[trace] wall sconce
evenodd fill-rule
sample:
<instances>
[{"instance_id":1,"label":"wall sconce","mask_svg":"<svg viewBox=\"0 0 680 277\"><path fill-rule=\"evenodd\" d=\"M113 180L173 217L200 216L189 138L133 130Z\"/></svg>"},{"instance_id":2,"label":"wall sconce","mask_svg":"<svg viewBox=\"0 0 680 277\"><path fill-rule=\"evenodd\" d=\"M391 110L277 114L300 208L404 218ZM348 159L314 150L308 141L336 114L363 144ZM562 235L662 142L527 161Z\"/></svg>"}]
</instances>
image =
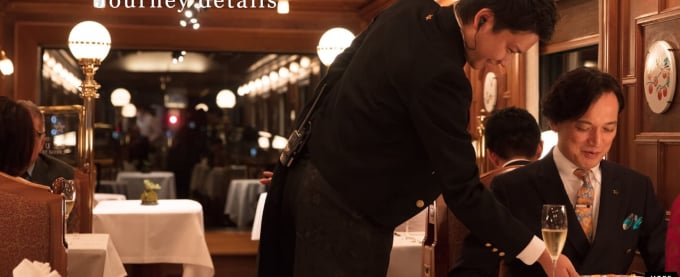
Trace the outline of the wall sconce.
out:
<instances>
[{"instance_id":1,"label":"wall sconce","mask_svg":"<svg viewBox=\"0 0 680 277\"><path fill-rule=\"evenodd\" d=\"M5 52L4 50L0 50L0 73L3 75L7 76L13 74L14 70L14 67L12 61L7 57Z\"/></svg>"},{"instance_id":2,"label":"wall sconce","mask_svg":"<svg viewBox=\"0 0 680 277\"><path fill-rule=\"evenodd\" d=\"M94 165L94 116L95 100L98 96L97 90L101 87L94 79L94 75L100 64L108 54L111 47L111 38L109 32L104 26L97 22L91 21L83 21L74 26L71 31L68 38L69 49L80 65L85 78L81 84L81 90L80 95L84 102L85 118L84 122L85 126L85 134L81 135L83 147L79 147L79 152L82 170L88 174L89 183L89 187L85 189L81 188L85 194L94 193L94 187L96 180ZM92 199L87 203L88 209L82 212L81 216L86 217L90 219L82 222L92 222ZM92 225L88 226L83 226L91 232Z\"/></svg>"},{"instance_id":3,"label":"wall sconce","mask_svg":"<svg viewBox=\"0 0 680 277\"><path fill-rule=\"evenodd\" d=\"M334 60L336 56L343 52L346 48L350 46L354 38L354 34L348 30L344 28L337 27L327 30L321 37L319 43L317 47L317 53L321 61L324 65L329 66Z\"/></svg>"},{"instance_id":4,"label":"wall sconce","mask_svg":"<svg viewBox=\"0 0 680 277\"><path fill-rule=\"evenodd\" d=\"M288 14L289 12L289 1L287 0L279 0L277 6L277 13L280 14Z\"/></svg>"}]
</instances>

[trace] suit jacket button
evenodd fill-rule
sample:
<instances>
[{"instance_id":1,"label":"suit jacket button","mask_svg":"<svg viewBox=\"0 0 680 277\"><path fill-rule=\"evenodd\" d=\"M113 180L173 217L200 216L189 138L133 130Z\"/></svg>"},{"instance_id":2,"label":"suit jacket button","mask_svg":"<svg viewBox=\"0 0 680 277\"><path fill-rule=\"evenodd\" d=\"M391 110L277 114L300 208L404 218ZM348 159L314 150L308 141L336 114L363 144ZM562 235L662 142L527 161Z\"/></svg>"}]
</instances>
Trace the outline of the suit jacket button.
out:
<instances>
[{"instance_id":1,"label":"suit jacket button","mask_svg":"<svg viewBox=\"0 0 680 277\"><path fill-rule=\"evenodd\" d=\"M492 248L492 252L495 252L493 253L498 252L498 249L496 248Z\"/></svg>"},{"instance_id":2,"label":"suit jacket button","mask_svg":"<svg viewBox=\"0 0 680 277\"><path fill-rule=\"evenodd\" d=\"M424 207L424 201L422 200L418 200L416 201L416 205L419 209L420 208Z\"/></svg>"},{"instance_id":3,"label":"suit jacket button","mask_svg":"<svg viewBox=\"0 0 680 277\"><path fill-rule=\"evenodd\" d=\"M499 254L499 257L504 257L505 256L505 252L499 252L498 256Z\"/></svg>"},{"instance_id":4,"label":"suit jacket button","mask_svg":"<svg viewBox=\"0 0 680 277\"><path fill-rule=\"evenodd\" d=\"M491 247L492 245L492 244L487 242L486 244L485 242L485 247Z\"/></svg>"},{"instance_id":5,"label":"suit jacket button","mask_svg":"<svg viewBox=\"0 0 680 277\"><path fill-rule=\"evenodd\" d=\"M434 174L437 172L433 171L431 173L432 175L436 175Z\"/></svg>"},{"instance_id":6,"label":"suit jacket button","mask_svg":"<svg viewBox=\"0 0 680 277\"><path fill-rule=\"evenodd\" d=\"M626 250L626 254L630 254L632 252L632 248L631 250L630 248Z\"/></svg>"}]
</instances>

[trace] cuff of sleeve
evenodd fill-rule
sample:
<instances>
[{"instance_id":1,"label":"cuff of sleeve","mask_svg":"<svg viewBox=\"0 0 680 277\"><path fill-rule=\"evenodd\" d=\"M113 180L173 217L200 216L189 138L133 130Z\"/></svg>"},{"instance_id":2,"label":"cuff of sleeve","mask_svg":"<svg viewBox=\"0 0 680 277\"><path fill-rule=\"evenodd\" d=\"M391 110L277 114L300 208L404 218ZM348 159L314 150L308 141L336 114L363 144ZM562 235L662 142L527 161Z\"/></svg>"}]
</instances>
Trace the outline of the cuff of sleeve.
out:
<instances>
[{"instance_id":1,"label":"cuff of sleeve","mask_svg":"<svg viewBox=\"0 0 680 277\"><path fill-rule=\"evenodd\" d=\"M529 243L517 256L517 258L527 265L531 265L535 263L544 251L545 249L545 245L543 241L534 235L532 239Z\"/></svg>"}]
</instances>

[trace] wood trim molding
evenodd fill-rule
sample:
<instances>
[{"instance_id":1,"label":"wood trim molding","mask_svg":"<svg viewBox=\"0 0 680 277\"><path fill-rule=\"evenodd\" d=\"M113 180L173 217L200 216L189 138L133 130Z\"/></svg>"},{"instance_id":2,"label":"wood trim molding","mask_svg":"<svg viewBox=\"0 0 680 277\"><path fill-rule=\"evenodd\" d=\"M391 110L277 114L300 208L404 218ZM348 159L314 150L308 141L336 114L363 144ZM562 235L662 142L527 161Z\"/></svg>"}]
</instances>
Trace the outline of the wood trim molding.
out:
<instances>
[{"instance_id":1,"label":"wood trim molding","mask_svg":"<svg viewBox=\"0 0 680 277\"><path fill-rule=\"evenodd\" d=\"M594 34L562 42L555 43L543 45L541 48L540 54L543 55L551 54L584 47L595 45L599 44L600 38L600 34Z\"/></svg>"}]
</instances>

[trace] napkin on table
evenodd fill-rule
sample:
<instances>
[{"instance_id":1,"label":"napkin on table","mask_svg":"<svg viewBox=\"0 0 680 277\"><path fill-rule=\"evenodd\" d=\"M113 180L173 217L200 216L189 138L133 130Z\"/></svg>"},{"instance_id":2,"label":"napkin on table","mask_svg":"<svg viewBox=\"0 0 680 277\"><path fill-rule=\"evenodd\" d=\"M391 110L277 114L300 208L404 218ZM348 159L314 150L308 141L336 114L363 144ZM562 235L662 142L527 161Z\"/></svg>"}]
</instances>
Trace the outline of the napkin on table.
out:
<instances>
[{"instance_id":1,"label":"napkin on table","mask_svg":"<svg viewBox=\"0 0 680 277\"><path fill-rule=\"evenodd\" d=\"M13 276L16 277L62 277L56 270L51 270L49 263L44 263L36 261L32 262L24 258L13 270Z\"/></svg>"}]
</instances>

